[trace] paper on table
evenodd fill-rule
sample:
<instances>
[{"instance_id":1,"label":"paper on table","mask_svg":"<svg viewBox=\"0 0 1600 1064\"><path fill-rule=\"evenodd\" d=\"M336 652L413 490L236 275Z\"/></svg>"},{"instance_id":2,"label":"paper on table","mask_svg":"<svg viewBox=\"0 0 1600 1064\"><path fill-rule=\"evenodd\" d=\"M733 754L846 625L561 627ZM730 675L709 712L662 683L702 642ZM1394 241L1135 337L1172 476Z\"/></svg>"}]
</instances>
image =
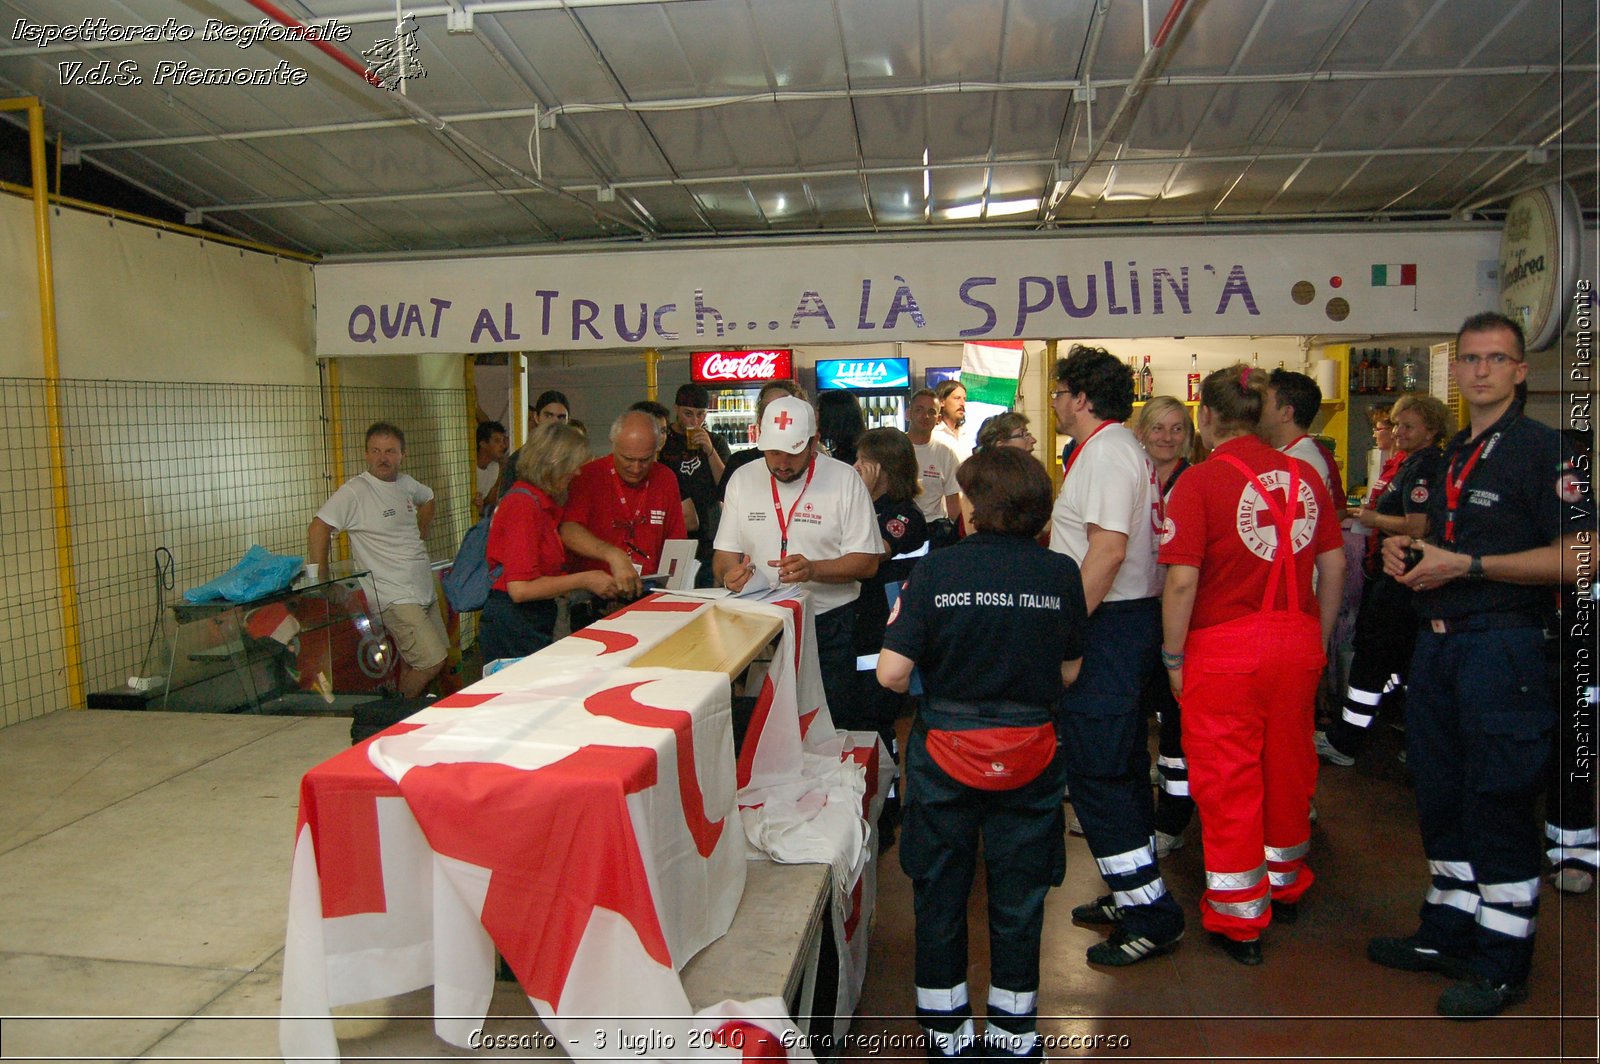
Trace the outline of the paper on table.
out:
<instances>
[{"instance_id":1,"label":"paper on table","mask_svg":"<svg viewBox=\"0 0 1600 1064\"><path fill-rule=\"evenodd\" d=\"M752 569L752 574L741 590L735 593L735 598L754 598L764 594L773 587L758 565Z\"/></svg>"},{"instance_id":2,"label":"paper on table","mask_svg":"<svg viewBox=\"0 0 1600 1064\"><path fill-rule=\"evenodd\" d=\"M640 566L634 566L640 570L642 579L650 581L665 581L670 579L679 569L693 560L697 542L691 539L671 539L664 542L658 572L644 575Z\"/></svg>"}]
</instances>

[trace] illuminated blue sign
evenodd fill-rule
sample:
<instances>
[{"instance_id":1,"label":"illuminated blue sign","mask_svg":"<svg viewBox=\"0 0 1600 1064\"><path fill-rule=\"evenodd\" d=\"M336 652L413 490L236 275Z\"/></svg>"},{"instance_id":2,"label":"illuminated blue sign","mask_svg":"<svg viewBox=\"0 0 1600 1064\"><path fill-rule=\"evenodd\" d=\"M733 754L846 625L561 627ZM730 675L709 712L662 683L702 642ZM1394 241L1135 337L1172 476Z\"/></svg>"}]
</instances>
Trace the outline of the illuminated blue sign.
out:
<instances>
[{"instance_id":1,"label":"illuminated blue sign","mask_svg":"<svg viewBox=\"0 0 1600 1064\"><path fill-rule=\"evenodd\" d=\"M818 390L837 389L860 390L904 389L910 387L910 363L908 358L856 359L820 360L816 364Z\"/></svg>"},{"instance_id":2,"label":"illuminated blue sign","mask_svg":"<svg viewBox=\"0 0 1600 1064\"><path fill-rule=\"evenodd\" d=\"M959 380L961 376L961 369L958 365L954 367L931 367L925 370L926 387L935 389L946 380Z\"/></svg>"}]
</instances>

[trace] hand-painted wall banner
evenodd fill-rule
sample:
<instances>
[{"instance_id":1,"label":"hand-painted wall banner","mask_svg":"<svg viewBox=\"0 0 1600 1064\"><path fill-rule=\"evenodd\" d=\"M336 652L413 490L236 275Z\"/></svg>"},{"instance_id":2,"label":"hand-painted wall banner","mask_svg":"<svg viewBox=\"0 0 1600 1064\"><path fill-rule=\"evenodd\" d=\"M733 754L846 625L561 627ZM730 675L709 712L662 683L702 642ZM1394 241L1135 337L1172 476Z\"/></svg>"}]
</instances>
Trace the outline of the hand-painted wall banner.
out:
<instances>
[{"instance_id":1,"label":"hand-painted wall banner","mask_svg":"<svg viewBox=\"0 0 1600 1064\"><path fill-rule=\"evenodd\" d=\"M910 360L906 358L878 358L874 359L848 359L820 360L815 364L818 391L833 389L856 390L879 390L908 388L910 384Z\"/></svg>"},{"instance_id":2,"label":"hand-painted wall banner","mask_svg":"<svg viewBox=\"0 0 1600 1064\"><path fill-rule=\"evenodd\" d=\"M1364 231L1242 234L1176 233L814 244L782 247L655 247L439 260L322 264L315 267L317 353L322 356L636 348L774 347L816 343L982 340L1169 335L1314 334L1453 331L1467 314L1494 307L1498 293L1484 288L1475 266L1496 256L1500 233L1493 227L1430 229L1375 225ZM1374 264L1405 263L1411 284L1389 285Z\"/></svg>"}]
</instances>

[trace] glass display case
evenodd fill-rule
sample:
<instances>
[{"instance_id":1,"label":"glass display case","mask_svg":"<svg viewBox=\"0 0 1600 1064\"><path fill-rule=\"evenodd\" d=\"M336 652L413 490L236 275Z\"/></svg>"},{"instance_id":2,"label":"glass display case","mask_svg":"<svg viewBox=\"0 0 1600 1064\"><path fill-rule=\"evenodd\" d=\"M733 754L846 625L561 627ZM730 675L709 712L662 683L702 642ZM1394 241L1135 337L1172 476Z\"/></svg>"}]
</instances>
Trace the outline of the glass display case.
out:
<instances>
[{"instance_id":1,"label":"glass display case","mask_svg":"<svg viewBox=\"0 0 1600 1064\"><path fill-rule=\"evenodd\" d=\"M294 587L250 602L177 603L171 606L163 660L159 651L148 655L140 676L130 676L125 687L90 695L89 707L206 712L303 713L333 710L345 695L372 696L389 680L399 658L375 610L371 609L365 571L351 570L313 584Z\"/></svg>"}]
</instances>

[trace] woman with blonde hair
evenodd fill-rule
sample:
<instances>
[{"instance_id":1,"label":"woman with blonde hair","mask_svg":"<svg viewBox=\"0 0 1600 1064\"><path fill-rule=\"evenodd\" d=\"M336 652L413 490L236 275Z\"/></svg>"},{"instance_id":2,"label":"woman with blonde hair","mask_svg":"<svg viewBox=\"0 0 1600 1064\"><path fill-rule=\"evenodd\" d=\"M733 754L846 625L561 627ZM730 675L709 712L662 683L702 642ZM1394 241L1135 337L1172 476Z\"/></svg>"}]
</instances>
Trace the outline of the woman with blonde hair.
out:
<instances>
[{"instance_id":1,"label":"woman with blonde hair","mask_svg":"<svg viewBox=\"0 0 1600 1064\"><path fill-rule=\"evenodd\" d=\"M1178 477L1190 464L1189 456L1194 449L1195 431L1189 412L1183 403L1171 396L1161 395L1148 400L1137 412L1131 427L1152 461L1163 496L1169 495Z\"/></svg>"},{"instance_id":2,"label":"woman with blonde hair","mask_svg":"<svg viewBox=\"0 0 1600 1064\"><path fill-rule=\"evenodd\" d=\"M559 421L537 425L519 454L514 485L502 498L493 516L486 548L486 562L494 581L481 615L479 641L485 663L502 658L524 657L551 644L557 615L556 597L581 588L601 597L614 597L618 591L609 571L594 571L566 574L566 550L558 533L567 489L580 467L591 458L584 434Z\"/></svg>"},{"instance_id":3,"label":"woman with blonde hair","mask_svg":"<svg viewBox=\"0 0 1600 1064\"><path fill-rule=\"evenodd\" d=\"M1440 483L1443 459L1442 445L1454 428L1454 419L1445 403L1429 395L1409 394L1401 396L1392 407L1395 454L1387 475L1373 486L1365 505L1355 510L1356 519L1370 532L1363 563L1366 576L1352 636L1353 656L1339 718L1314 737L1317 753L1324 761L1337 766L1351 766L1362 750L1385 696L1403 689L1419 626L1412 593L1382 571L1382 541L1395 534L1421 538L1427 533L1429 500Z\"/></svg>"},{"instance_id":4,"label":"woman with blonde hair","mask_svg":"<svg viewBox=\"0 0 1600 1064\"><path fill-rule=\"evenodd\" d=\"M1160 726L1157 768L1159 789L1153 819L1156 857L1162 858L1183 845L1183 834L1193 817L1194 804L1189 792L1188 771L1181 740L1181 709L1163 674L1157 674L1148 681L1140 699L1145 710L1154 713ZM1163 510L1179 477L1191 464L1188 457L1194 450L1196 436L1188 408L1173 396L1154 396L1137 411L1131 427L1150 458L1161 493Z\"/></svg>"},{"instance_id":5,"label":"woman with blonde hair","mask_svg":"<svg viewBox=\"0 0 1600 1064\"><path fill-rule=\"evenodd\" d=\"M1166 508L1159 561L1168 566L1162 598L1163 628L1162 661L1183 712L1183 737L1192 796L1200 813L1207 886L1200 905L1202 924L1234 961L1261 964L1260 934L1275 917L1291 923L1299 901L1314 878L1305 860L1310 841L1310 810L1318 766L1313 744L1315 691L1326 662L1324 648L1342 599L1344 558L1338 511L1321 476L1304 462L1272 448L1255 434L1267 393L1267 373L1239 364L1210 374L1202 383L1198 430L1213 453L1181 477Z\"/></svg>"}]
</instances>

